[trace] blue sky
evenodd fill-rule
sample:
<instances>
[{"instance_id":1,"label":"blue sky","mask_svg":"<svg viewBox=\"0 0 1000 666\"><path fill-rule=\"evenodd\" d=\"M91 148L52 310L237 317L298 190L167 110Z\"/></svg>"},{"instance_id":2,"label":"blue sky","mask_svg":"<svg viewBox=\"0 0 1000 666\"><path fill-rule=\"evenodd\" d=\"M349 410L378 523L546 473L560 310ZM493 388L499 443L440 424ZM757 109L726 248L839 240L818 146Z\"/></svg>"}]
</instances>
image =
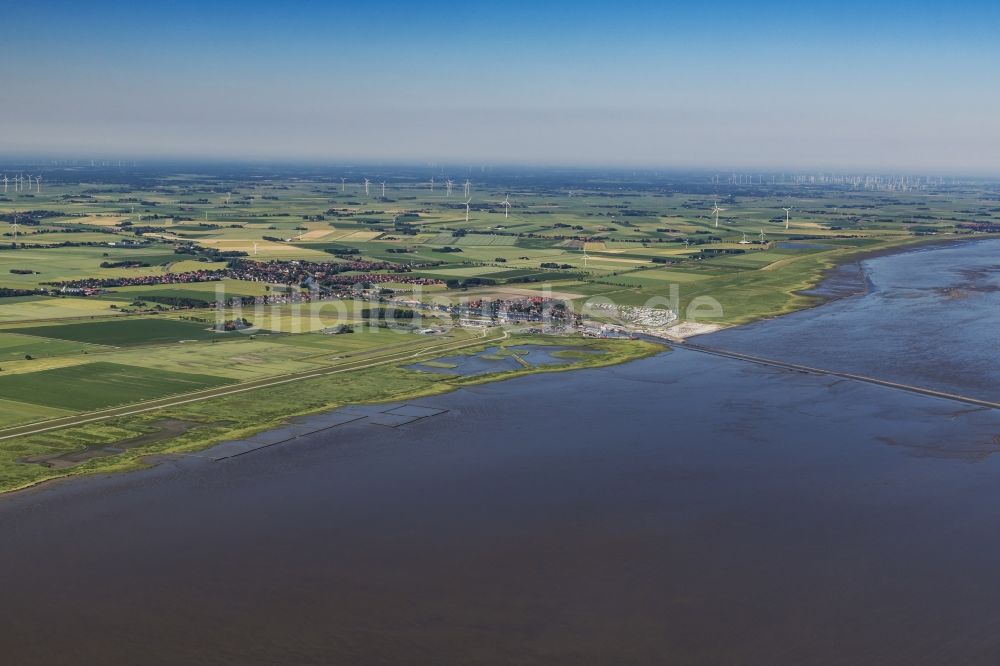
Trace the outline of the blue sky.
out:
<instances>
[{"instance_id":1,"label":"blue sky","mask_svg":"<svg viewBox=\"0 0 1000 666\"><path fill-rule=\"evenodd\" d=\"M0 70L0 100L8 130L0 141L0 153L97 157L182 157L374 161L791 168L856 168L980 172L1000 171L1000 87L995 85L1000 49L995 35L1000 9L987 3L862 2L536 3L367 3L187 2L160 4L95 1L89 4L49 2L7 4L3 12L5 64Z\"/></svg>"}]
</instances>

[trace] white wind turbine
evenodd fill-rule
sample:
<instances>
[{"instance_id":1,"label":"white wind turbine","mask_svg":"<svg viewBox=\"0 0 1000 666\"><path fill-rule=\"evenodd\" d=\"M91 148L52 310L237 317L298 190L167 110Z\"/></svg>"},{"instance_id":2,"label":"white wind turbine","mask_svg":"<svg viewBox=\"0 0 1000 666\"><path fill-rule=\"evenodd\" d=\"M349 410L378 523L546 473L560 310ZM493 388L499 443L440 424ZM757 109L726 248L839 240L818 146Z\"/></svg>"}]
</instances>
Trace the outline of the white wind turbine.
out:
<instances>
[{"instance_id":1,"label":"white wind turbine","mask_svg":"<svg viewBox=\"0 0 1000 666\"><path fill-rule=\"evenodd\" d=\"M17 222L17 215L14 211L13 217L13 221L11 225L13 232L14 245L16 246L18 229L19 226Z\"/></svg>"},{"instance_id":2,"label":"white wind turbine","mask_svg":"<svg viewBox=\"0 0 1000 666\"><path fill-rule=\"evenodd\" d=\"M787 207L789 208L783 208L783 209L786 213L786 219L785 230L787 231L789 228L790 217L790 213L791 207Z\"/></svg>"},{"instance_id":3,"label":"white wind turbine","mask_svg":"<svg viewBox=\"0 0 1000 666\"><path fill-rule=\"evenodd\" d=\"M761 227L760 232L760 240L761 244L766 244L766 237L763 229Z\"/></svg>"},{"instance_id":4,"label":"white wind turbine","mask_svg":"<svg viewBox=\"0 0 1000 666\"><path fill-rule=\"evenodd\" d=\"M5 195L7 193L8 185L8 178L6 174L5 173L2 180L4 187L4 191Z\"/></svg>"},{"instance_id":5,"label":"white wind turbine","mask_svg":"<svg viewBox=\"0 0 1000 666\"><path fill-rule=\"evenodd\" d=\"M719 207L717 201L716 202L712 211L715 217L715 228L718 228L719 224L719 213L725 210Z\"/></svg>"},{"instance_id":6,"label":"white wind turbine","mask_svg":"<svg viewBox=\"0 0 1000 666\"><path fill-rule=\"evenodd\" d=\"M344 193L345 189L346 179L342 177L341 180L341 193Z\"/></svg>"},{"instance_id":7,"label":"white wind turbine","mask_svg":"<svg viewBox=\"0 0 1000 666\"><path fill-rule=\"evenodd\" d=\"M433 194L434 191L435 183L434 177L431 177L430 182L430 190Z\"/></svg>"},{"instance_id":8,"label":"white wind turbine","mask_svg":"<svg viewBox=\"0 0 1000 666\"><path fill-rule=\"evenodd\" d=\"M364 180L364 184L365 192L366 196L369 196L369 190L370 180L366 178Z\"/></svg>"},{"instance_id":9,"label":"white wind turbine","mask_svg":"<svg viewBox=\"0 0 1000 666\"><path fill-rule=\"evenodd\" d=\"M465 202L466 211L465 212L465 222L467 223L469 222L471 197Z\"/></svg>"},{"instance_id":10,"label":"white wind turbine","mask_svg":"<svg viewBox=\"0 0 1000 666\"><path fill-rule=\"evenodd\" d=\"M255 242L253 244L253 252L254 256L257 256L258 252L258 244L259 243Z\"/></svg>"},{"instance_id":11,"label":"white wind turbine","mask_svg":"<svg viewBox=\"0 0 1000 666\"><path fill-rule=\"evenodd\" d=\"M40 185L42 178L40 175L35 177L36 183L36 193L40 193Z\"/></svg>"},{"instance_id":12,"label":"white wind turbine","mask_svg":"<svg viewBox=\"0 0 1000 666\"><path fill-rule=\"evenodd\" d=\"M450 197L451 195L454 183L452 180L448 179L446 182L446 196Z\"/></svg>"},{"instance_id":13,"label":"white wind turbine","mask_svg":"<svg viewBox=\"0 0 1000 666\"><path fill-rule=\"evenodd\" d=\"M505 207L505 219L508 219L509 215L509 210L511 205L509 201L509 195L507 195L501 204Z\"/></svg>"},{"instance_id":14,"label":"white wind turbine","mask_svg":"<svg viewBox=\"0 0 1000 666\"><path fill-rule=\"evenodd\" d=\"M467 179L464 184L464 194L467 198L468 197L470 196L471 186L471 182Z\"/></svg>"},{"instance_id":15,"label":"white wind turbine","mask_svg":"<svg viewBox=\"0 0 1000 666\"><path fill-rule=\"evenodd\" d=\"M381 199L385 199L386 195L385 190L386 184L383 180L383 182L381 182Z\"/></svg>"},{"instance_id":16,"label":"white wind turbine","mask_svg":"<svg viewBox=\"0 0 1000 666\"><path fill-rule=\"evenodd\" d=\"M587 244L585 240L583 243L583 249L584 267L587 268L588 264L589 256L587 252Z\"/></svg>"}]
</instances>

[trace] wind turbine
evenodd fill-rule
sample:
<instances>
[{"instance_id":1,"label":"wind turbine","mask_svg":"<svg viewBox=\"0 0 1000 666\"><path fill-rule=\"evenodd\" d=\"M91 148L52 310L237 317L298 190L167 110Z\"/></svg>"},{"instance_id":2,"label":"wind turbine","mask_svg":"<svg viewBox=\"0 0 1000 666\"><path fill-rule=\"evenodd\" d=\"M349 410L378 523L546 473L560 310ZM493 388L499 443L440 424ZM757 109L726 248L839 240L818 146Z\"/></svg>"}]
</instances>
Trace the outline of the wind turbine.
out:
<instances>
[{"instance_id":1,"label":"wind turbine","mask_svg":"<svg viewBox=\"0 0 1000 666\"><path fill-rule=\"evenodd\" d=\"M18 226L17 219L17 215L14 211L13 217L13 221L11 225L13 232L14 244L16 247L17 239Z\"/></svg>"},{"instance_id":2,"label":"wind turbine","mask_svg":"<svg viewBox=\"0 0 1000 666\"><path fill-rule=\"evenodd\" d=\"M583 249L584 267L587 268L588 264L589 256L587 252L587 244L585 240L583 243Z\"/></svg>"},{"instance_id":3,"label":"wind turbine","mask_svg":"<svg viewBox=\"0 0 1000 666\"><path fill-rule=\"evenodd\" d=\"M385 188L386 184L383 180L383 182L381 182L381 187L382 193L380 198L385 199Z\"/></svg>"},{"instance_id":4,"label":"wind turbine","mask_svg":"<svg viewBox=\"0 0 1000 666\"><path fill-rule=\"evenodd\" d=\"M257 256L258 250L258 244L259 243L255 242L253 244L253 252L254 256Z\"/></svg>"},{"instance_id":5,"label":"wind turbine","mask_svg":"<svg viewBox=\"0 0 1000 666\"><path fill-rule=\"evenodd\" d=\"M454 183L452 180L448 179L446 182L446 196L450 197L452 192L452 190Z\"/></svg>"},{"instance_id":6,"label":"wind turbine","mask_svg":"<svg viewBox=\"0 0 1000 666\"><path fill-rule=\"evenodd\" d=\"M786 221L785 230L787 231L789 228L790 212L791 208L789 207L787 208L783 208L783 209L786 213Z\"/></svg>"},{"instance_id":7,"label":"wind turbine","mask_svg":"<svg viewBox=\"0 0 1000 666\"><path fill-rule=\"evenodd\" d=\"M231 193L227 192L225 202L227 206L230 204L231 197Z\"/></svg>"},{"instance_id":8,"label":"wind turbine","mask_svg":"<svg viewBox=\"0 0 1000 666\"><path fill-rule=\"evenodd\" d=\"M761 227L760 234L760 240L761 244L766 244L766 239L765 234L763 229Z\"/></svg>"},{"instance_id":9,"label":"wind turbine","mask_svg":"<svg viewBox=\"0 0 1000 666\"><path fill-rule=\"evenodd\" d=\"M470 210L471 196L465 203L466 210L465 215L465 222L467 223L469 222Z\"/></svg>"},{"instance_id":10,"label":"wind turbine","mask_svg":"<svg viewBox=\"0 0 1000 666\"><path fill-rule=\"evenodd\" d=\"M4 187L4 191L5 195L7 193L8 183L8 178L5 173L2 180Z\"/></svg>"},{"instance_id":11,"label":"wind turbine","mask_svg":"<svg viewBox=\"0 0 1000 666\"><path fill-rule=\"evenodd\" d=\"M341 180L341 193L344 193L345 189L345 183L346 179L342 177Z\"/></svg>"},{"instance_id":12,"label":"wind turbine","mask_svg":"<svg viewBox=\"0 0 1000 666\"><path fill-rule=\"evenodd\" d=\"M471 186L471 182L467 179L464 184L464 195L469 198L470 194Z\"/></svg>"},{"instance_id":13,"label":"wind turbine","mask_svg":"<svg viewBox=\"0 0 1000 666\"><path fill-rule=\"evenodd\" d=\"M435 182L433 175L430 180L430 190L432 193L434 192Z\"/></svg>"},{"instance_id":14,"label":"wind turbine","mask_svg":"<svg viewBox=\"0 0 1000 666\"><path fill-rule=\"evenodd\" d=\"M509 210L511 205L509 201L509 195L506 195L501 205L505 206L505 219L508 219L509 215Z\"/></svg>"},{"instance_id":15,"label":"wind turbine","mask_svg":"<svg viewBox=\"0 0 1000 666\"><path fill-rule=\"evenodd\" d=\"M370 182L369 179L365 178L364 180L364 184L365 192L366 196L369 196L369 186Z\"/></svg>"},{"instance_id":16,"label":"wind turbine","mask_svg":"<svg viewBox=\"0 0 1000 666\"><path fill-rule=\"evenodd\" d=\"M42 178L40 175L35 177L36 183L36 193L40 193L40 185Z\"/></svg>"},{"instance_id":17,"label":"wind turbine","mask_svg":"<svg viewBox=\"0 0 1000 666\"><path fill-rule=\"evenodd\" d=\"M725 210L719 207L717 201L716 202L712 211L715 216L715 228L718 228L719 224L719 213Z\"/></svg>"}]
</instances>

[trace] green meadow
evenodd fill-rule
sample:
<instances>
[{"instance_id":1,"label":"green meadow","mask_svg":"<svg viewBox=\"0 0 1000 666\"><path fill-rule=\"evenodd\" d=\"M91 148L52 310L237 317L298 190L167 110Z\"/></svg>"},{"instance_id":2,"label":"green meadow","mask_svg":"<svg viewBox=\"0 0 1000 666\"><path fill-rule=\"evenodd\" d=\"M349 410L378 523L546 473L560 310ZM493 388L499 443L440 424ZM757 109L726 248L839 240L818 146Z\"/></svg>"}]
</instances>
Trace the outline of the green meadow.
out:
<instances>
[{"instance_id":1,"label":"green meadow","mask_svg":"<svg viewBox=\"0 0 1000 666\"><path fill-rule=\"evenodd\" d=\"M190 392L230 383L230 380L209 375L175 372L103 362L95 362L35 372L0 376L0 398L66 410L93 410L126 403L147 400L173 394Z\"/></svg>"},{"instance_id":2,"label":"green meadow","mask_svg":"<svg viewBox=\"0 0 1000 666\"><path fill-rule=\"evenodd\" d=\"M21 335L36 336L111 346L123 346L148 345L193 340L221 339L239 333L221 333L213 331L203 322L193 322L167 318L131 318L55 325L20 327L12 330Z\"/></svg>"},{"instance_id":3,"label":"green meadow","mask_svg":"<svg viewBox=\"0 0 1000 666\"><path fill-rule=\"evenodd\" d=\"M511 176L487 171L452 176L456 182L473 181L468 222L460 184L449 198L440 173L432 191L427 170L373 168L342 173L301 172L161 173L131 180L119 172L105 183L100 173L68 169L46 178L44 190L1 203L8 225L16 208L20 228L15 247L12 230L0 230L0 287L10 290L0 300L0 438L0 488L11 488L59 474L133 467L145 452L191 449L277 423L293 414L357 401L390 400L453 388L468 381L403 369L415 356L452 348L457 353L479 343L483 330L451 328L451 314L424 309L410 327L374 328L360 316L372 302L398 299L457 304L471 300L550 295L599 322L602 313L584 306L594 299L632 307L676 297L681 319L726 326L778 315L818 302L802 292L817 284L830 267L875 252L977 236L968 223L992 224L998 215L987 186L974 183L939 184L906 191L877 191L803 181L747 186L726 186L699 174L588 173ZM387 278L361 297L243 309L256 326L252 332L223 334L210 330L217 314L209 308L221 287L226 298L295 293L302 286L239 280L156 284L165 274L224 269L231 258L262 262L391 261L403 278ZM149 432L162 417L199 423L190 431L118 456L103 457L60 471L18 461L25 456L111 444ZM244 385L255 388L238 394L92 423L75 423L76 415L209 389ZM574 367L623 361L651 352L645 343L556 337L563 344L604 346L605 356L568 352ZM115 282L96 295L85 296L59 283L92 279ZM706 297L722 308L707 319L688 308ZM31 435L29 425L54 418L66 427ZM388 184L364 194L364 177ZM723 208L717 227L711 211L716 202ZM408 278L428 278L436 284L415 286ZM331 334L342 324L352 325L354 333ZM786 230L785 206L793 208ZM266 383L302 377L276 386Z\"/></svg>"}]
</instances>

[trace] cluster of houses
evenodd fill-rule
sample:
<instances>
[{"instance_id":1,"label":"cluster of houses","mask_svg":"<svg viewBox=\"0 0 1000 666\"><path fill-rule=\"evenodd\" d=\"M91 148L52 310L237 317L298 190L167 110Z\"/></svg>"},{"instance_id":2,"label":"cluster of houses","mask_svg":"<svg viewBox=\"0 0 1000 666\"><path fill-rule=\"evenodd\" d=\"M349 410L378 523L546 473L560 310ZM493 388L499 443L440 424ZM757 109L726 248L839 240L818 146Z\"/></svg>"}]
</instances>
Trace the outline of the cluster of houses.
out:
<instances>
[{"instance_id":1,"label":"cluster of houses","mask_svg":"<svg viewBox=\"0 0 1000 666\"><path fill-rule=\"evenodd\" d=\"M619 324L608 326L611 330L625 328L629 330L636 330L654 333L658 333L678 322L678 315L672 309L666 308L639 306L626 306L607 303L597 303L587 306L594 310L606 312L612 318L618 320Z\"/></svg>"},{"instance_id":2,"label":"cluster of houses","mask_svg":"<svg viewBox=\"0 0 1000 666\"><path fill-rule=\"evenodd\" d=\"M218 281L226 279L321 288L327 286L336 289L357 285L398 283L416 285L431 285L442 284L440 280L411 276L406 268L387 262L354 261L341 263L323 263L292 261L279 261L261 262L241 260L233 260L223 269L158 274L154 275L92 278L46 283L57 288L61 293L86 296L99 294L109 288L134 286L165 285ZM370 271L396 269L403 271L395 273L376 273ZM299 300L310 300L311 296L302 296Z\"/></svg>"},{"instance_id":3,"label":"cluster of houses","mask_svg":"<svg viewBox=\"0 0 1000 666\"><path fill-rule=\"evenodd\" d=\"M430 310L437 313L446 314L463 326L483 327L492 325L543 322L549 326L561 327L580 325L580 316L575 314L560 300L541 297L528 297L513 299L474 299L458 303L427 303L413 299L393 299L394 303L416 309Z\"/></svg>"}]
</instances>

